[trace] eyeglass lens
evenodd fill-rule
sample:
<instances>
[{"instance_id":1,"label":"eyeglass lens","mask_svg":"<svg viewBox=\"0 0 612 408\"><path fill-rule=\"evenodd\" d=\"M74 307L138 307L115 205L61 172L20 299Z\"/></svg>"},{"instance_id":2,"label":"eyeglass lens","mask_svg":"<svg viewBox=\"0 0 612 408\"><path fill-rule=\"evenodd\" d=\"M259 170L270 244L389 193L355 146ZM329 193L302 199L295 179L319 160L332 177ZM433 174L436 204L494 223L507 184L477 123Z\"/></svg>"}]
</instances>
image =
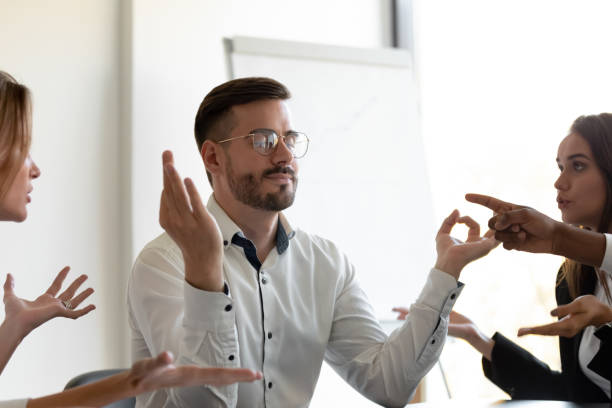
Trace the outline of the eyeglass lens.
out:
<instances>
[{"instance_id":1,"label":"eyeglass lens","mask_svg":"<svg viewBox=\"0 0 612 408\"><path fill-rule=\"evenodd\" d=\"M279 136L273 130L261 129L252 132L254 149L261 154L266 155L270 154L275 148L278 142ZM292 153L295 158L299 158L305 155L308 145L308 140L305 134L297 132L289 132L284 137L284 142L287 147Z\"/></svg>"}]
</instances>

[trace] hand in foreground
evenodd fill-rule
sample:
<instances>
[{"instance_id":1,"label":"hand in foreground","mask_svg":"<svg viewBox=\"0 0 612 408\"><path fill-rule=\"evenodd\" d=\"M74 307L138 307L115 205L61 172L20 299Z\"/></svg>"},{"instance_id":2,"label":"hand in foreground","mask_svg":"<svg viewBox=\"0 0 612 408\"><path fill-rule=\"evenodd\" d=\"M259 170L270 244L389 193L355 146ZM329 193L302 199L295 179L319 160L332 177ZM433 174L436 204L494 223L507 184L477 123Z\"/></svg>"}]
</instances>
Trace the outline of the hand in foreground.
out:
<instances>
[{"instance_id":1,"label":"hand in foreground","mask_svg":"<svg viewBox=\"0 0 612 408\"><path fill-rule=\"evenodd\" d=\"M556 308L551 311L551 315L561 318L559 321L549 324L519 329L518 336L532 334L554 336L572 337L588 326L592 325L597 326L612 322L612 308L606 304L601 302L594 295L585 295L577 298L568 304Z\"/></svg>"},{"instance_id":2,"label":"hand in foreground","mask_svg":"<svg viewBox=\"0 0 612 408\"><path fill-rule=\"evenodd\" d=\"M470 217L466 216L460 217L458 210L454 210L444 221L437 234L436 239L436 248L438 256L435 267L438 269L447 273L458 279L461 271L465 266L472 261L484 256L499 244L494 237L494 231L490 230L481 237L479 224ZM461 223L467 225L469 229L467 239L465 242L458 240L450 235L452 229L456 223Z\"/></svg>"},{"instance_id":3,"label":"hand in foreground","mask_svg":"<svg viewBox=\"0 0 612 408\"><path fill-rule=\"evenodd\" d=\"M502 201L489 196L476 194L467 194L465 197L467 201L482 205L492 210L495 214L489 221L488 226L495 231L495 238L503 243L503 247L509 250L514 249L522 251L537 253L553 253L555 236L561 224L545 215L531 208Z\"/></svg>"},{"instance_id":4,"label":"hand in foreground","mask_svg":"<svg viewBox=\"0 0 612 408\"><path fill-rule=\"evenodd\" d=\"M141 393L172 387L195 386L203 385L222 386L242 382L251 382L262 378L262 373L245 369L223 368L205 368L192 365L175 367L173 363L173 356L168 352L164 352L154 358L149 358L136 362L131 369L95 382L75 387L53 395L28 400L27 408L96 407L102 407L117 401L135 396Z\"/></svg>"},{"instance_id":5,"label":"hand in foreground","mask_svg":"<svg viewBox=\"0 0 612 408\"><path fill-rule=\"evenodd\" d=\"M4 286L5 321L13 323L20 334L24 337L37 327L55 317L63 317L76 319L90 312L96 308L93 304L80 309L75 309L95 291L91 287L74 296L76 292L86 279L87 275L81 275L63 292L57 296L70 269L69 267L65 267L59 273L46 292L33 301L28 301L17 297L14 291L14 278L8 273Z\"/></svg>"},{"instance_id":6,"label":"hand in foreground","mask_svg":"<svg viewBox=\"0 0 612 408\"><path fill-rule=\"evenodd\" d=\"M223 247L223 241L221 233L215 221L206 209L192 180L187 178L182 182L180 177L173 164L173 157L171 151L165 151L162 156L163 162L163 182L164 188L161 195L160 212L159 218L160 224L181 249L185 263L185 279L193 286L203 290L222 292L224 283L222 273Z\"/></svg>"},{"instance_id":7,"label":"hand in foreground","mask_svg":"<svg viewBox=\"0 0 612 408\"><path fill-rule=\"evenodd\" d=\"M174 367L172 354L168 352L163 352L155 358L150 358L136 362L128 373L127 380L137 394L168 387L204 385L221 386L232 384L238 382L251 382L262 378L262 374L248 369L238 368L205 368L192 365Z\"/></svg>"},{"instance_id":8,"label":"hand in foreground","mask_svg":"<svg viewBox=\"0 0 612 408\"><path fill-rule=\"evenodd\" d=\"M491 361L491 355L494 344L494 340L483 334L474 322L467 317L452 310L449 316L448 333L449 336L460 338L466 341L486 358ZM391 310L398 313L397 320L405 320L409 313L409 309L404 307L395 307Z\"/></svg>"}]
</instances>

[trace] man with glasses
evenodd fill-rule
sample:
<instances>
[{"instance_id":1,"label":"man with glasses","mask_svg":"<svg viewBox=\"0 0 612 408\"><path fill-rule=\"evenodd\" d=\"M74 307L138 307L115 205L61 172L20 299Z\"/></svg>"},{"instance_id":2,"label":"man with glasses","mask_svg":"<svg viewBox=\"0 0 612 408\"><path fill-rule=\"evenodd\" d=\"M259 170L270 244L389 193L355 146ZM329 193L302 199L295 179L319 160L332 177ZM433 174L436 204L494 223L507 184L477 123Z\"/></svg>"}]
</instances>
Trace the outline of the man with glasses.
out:
<instances>
[{"instance_id":1,"label":"man with glasses","mask_svg":"<svg viewBox=\"0 0 612 408\"><path fill-rule=\"evenodd\" d=\"M490 251L496 244L490 234L480 237L478 224L454 211L443 223L437 237L438 261L404 325L387 338L357 282L353 266L332 242L292 227L281 211L293 204L298 181L298 161L308 150L309 138L292 127L286 101L291 95L281 83L267 78L242 78L219 85L204 98L195 119L195 137L213 192L205 207L192 181L178 176L170 151L163 154L164 182L160 208L160 223L167 232L148 244L137 258L130 278L128 298L134 360L144 358L168 349L176 353L178 364L251 368L263 372L263 381L236 386L183 388L157 392L138 398L138 406L170 407L189 406L224 407L303 407L309 405L324 359L346 380L364 396L386 406L405 406L423 376L437 360L446 337L448 316L462 286L457 280L464 265ZM467 224L470 230L466 244L449 236L452 226L457 222ZM364 233L357 223L355 233ZM398 265L398 273L409 265Z\"/></svg>"}]
</instances>

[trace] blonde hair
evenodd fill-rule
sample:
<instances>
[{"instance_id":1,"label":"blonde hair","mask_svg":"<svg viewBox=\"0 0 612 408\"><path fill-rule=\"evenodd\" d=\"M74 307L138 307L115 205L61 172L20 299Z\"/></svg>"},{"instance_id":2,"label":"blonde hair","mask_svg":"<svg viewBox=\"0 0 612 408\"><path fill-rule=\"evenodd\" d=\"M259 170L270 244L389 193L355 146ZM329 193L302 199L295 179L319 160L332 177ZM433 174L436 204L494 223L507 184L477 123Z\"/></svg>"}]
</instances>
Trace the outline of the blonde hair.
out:
<instances>
[{"instance_id":1,"label":"blonde hair","mask_svg":"<svg viewBox=\"0 0 612 408\"><path fill-rule=\"evenodd\" d=\"M31 141L31 98L28 88L20 84L8 73L0 71L0 199L7 193L29 152Z\"/></svg>"},{"instance_id":2,"label":"blonde hair","mask_svg":"<svg viewBox=\"0 0 612 408\"><path fill-rule=\"evenodd\" d=\"M567 285L571 299L575 299L581 295L582 287L581 279L583 278L583 265L575 261L566 258L561 268L561 272L558 277L557 285L560 285L563 280L567 281ZM604 290L608 303L612 304L612 297L610 289L606 279L606 273L598 268L594 268L596 275Z\"/></svg>"}]
</instances>

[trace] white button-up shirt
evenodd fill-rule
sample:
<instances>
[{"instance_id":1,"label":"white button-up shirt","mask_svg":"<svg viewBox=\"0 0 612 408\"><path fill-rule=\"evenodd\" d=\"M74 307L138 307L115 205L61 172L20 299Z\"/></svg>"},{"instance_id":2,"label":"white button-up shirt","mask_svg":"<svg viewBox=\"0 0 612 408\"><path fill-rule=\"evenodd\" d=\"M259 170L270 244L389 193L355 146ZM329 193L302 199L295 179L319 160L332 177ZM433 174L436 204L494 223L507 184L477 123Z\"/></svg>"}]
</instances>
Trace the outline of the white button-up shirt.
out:
<instances>
[{"instance_id":1,"label":"white button-up shirt","mask_svg":"<svg viewBox=\"0 0 612 408\"><path fill-rule=\"evenodd\" d=\"M402 406L408 402L420 380L437 360L445 341L449 313L463 286L450 275L435 269L430 270L426 284L403 325L388 336L383 331L364 293L358 284L354 267L332 242L298 229L294 230L280 214L276 247L259 266L250 249L239 246L249 244L238 227L211 196L207 206L220 228L225 243L223 269L228 292L208 292L197 289L185 282L183 257L179 248L166 233L147 244L135 261L128 288L129 321L131 326L133 359L137 360L169 350L174 353L178 364L195 364L200 366L243 367L262 371L264 380L222 387L194 387L163 390L139 396L136 406L159 407L307 407L310 401L324 360L330 364L345 380L366 397L386 406Z\"/></svg>"}]
</instances>

